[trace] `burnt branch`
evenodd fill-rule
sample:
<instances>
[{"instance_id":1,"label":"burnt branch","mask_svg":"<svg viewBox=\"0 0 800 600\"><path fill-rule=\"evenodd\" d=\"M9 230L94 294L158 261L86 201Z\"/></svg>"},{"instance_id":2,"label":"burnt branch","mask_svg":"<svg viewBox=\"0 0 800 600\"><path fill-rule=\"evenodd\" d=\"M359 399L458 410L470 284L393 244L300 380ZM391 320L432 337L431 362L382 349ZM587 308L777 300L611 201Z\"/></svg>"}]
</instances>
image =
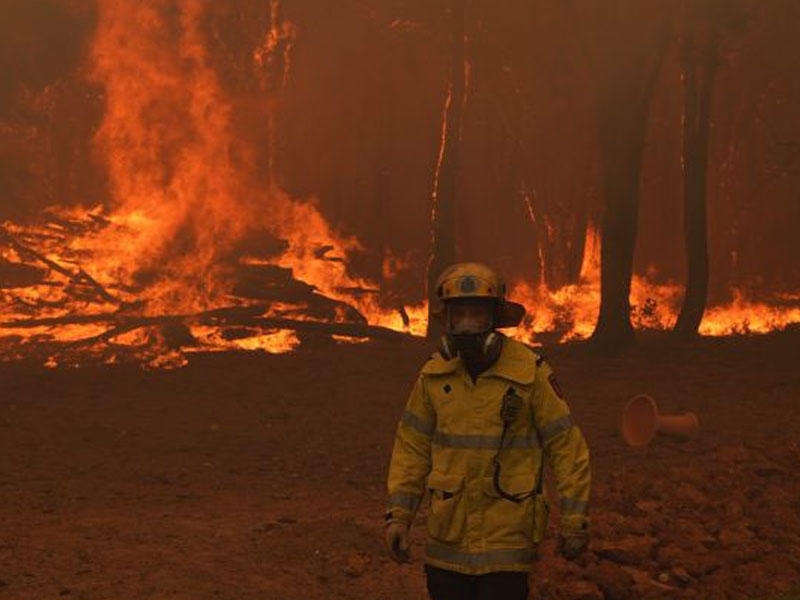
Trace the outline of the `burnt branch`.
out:
<instances>
[{"instance_id":1,"label":"burnt branch","mask_svg":"<svg viewBox=\"0 0 800 600\"><path fill-rule=\"evenodd\" d=\"M0 242L4 242L20 253L40 262L49 268L67 277L71 283L80 284L85 284L92 288L96 292L99 297L108 302L119 304L120 300L111 294L95 279L80 267L78 267L78 272L74 273L68 269L62 266L33 249L19 242L16 238L0 226Z\"/></svg>"},{"instance_id":2,"label":"burnt branch","mask_svg":"<svg viewBox=\"0 0 800 600\"><path fill-rule=\"evenodd\" d=\"M105 342L118 335L143 327L176 324L189 324L219 326L255 326L270 329L287 329L297 331L305 331L357 337L367 337L377 339L407 339L411 335L388 328L360 323L343 323L320 321L299 320L275 317L260 317L266 309L265 305L243 307L230 307L193 314L155 316L151 317L139 316L133 317L121 315L117 313L103 313L95 315L82 315L13 321L0 323L0 327L7 329L27 329L36 327L78 324L108 323L109 329L101 334L68 343L73 347Z\"/></svg>"}]
</instances>

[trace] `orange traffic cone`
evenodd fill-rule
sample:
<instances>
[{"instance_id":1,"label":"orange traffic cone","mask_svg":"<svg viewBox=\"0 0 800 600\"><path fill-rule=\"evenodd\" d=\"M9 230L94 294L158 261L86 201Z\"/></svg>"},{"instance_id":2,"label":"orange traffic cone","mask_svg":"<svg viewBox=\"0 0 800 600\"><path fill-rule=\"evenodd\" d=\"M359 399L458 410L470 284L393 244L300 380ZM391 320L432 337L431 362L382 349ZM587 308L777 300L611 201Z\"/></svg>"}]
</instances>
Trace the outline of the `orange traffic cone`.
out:
<instances>
[{"instance_id":1,"label":"orange traffic cone","mask_svg":"<svg viewBox=\"0 0 800 600\"><path fill-rule=\"evenodd\" d=\"M639 447L646 446L657 433L684 439L692 438L696 433L699 427L699 421L697 415L692 412L687 412L677 415L667 415L659 414L657 405L649 395L639 394L631 399L627 404L622 414L622 434L625 440L630 446Z\"/></svg>"}]
</instances>

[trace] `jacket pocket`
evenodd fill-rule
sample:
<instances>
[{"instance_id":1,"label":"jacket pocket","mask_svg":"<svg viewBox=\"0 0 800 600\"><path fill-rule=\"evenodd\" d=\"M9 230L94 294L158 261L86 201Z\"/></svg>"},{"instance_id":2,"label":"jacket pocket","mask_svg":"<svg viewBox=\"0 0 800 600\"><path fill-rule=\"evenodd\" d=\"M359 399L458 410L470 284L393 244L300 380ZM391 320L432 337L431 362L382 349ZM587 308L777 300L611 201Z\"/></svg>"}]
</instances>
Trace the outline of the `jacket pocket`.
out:
<instances>
[{"instance_id":1,"label":"jacket pocket","mask_svg":"<svg viewBox=\"0 0 800 600\"><path fill-rule=\"evenodd\" d=\"M428 530L431 537L436 540L448 543L457 543L463 538L466 520L466 508L464 500L464 477L459 475L446 475L439 473L431 473L428 480L428 487L430 494L430 506L428 514Z\"/></svg>"},{"instance_id":2,"label":"jacket pocket","mask_svg":"<svg viewBox=\"0 0 800 600\"><path fill-rule=\"evenodd\" d=\"M485 499L483 526L484 538L487 546L508 547L530 547L534 541L534 498L529 497L519 502L515 502L502 497L495 488L492 477L485 477L483 486ZM530 473L515 475L501 475L500 484L503 490L511 494L528 494L535 485L535 476Z\"/></svg>"}]
</instances>

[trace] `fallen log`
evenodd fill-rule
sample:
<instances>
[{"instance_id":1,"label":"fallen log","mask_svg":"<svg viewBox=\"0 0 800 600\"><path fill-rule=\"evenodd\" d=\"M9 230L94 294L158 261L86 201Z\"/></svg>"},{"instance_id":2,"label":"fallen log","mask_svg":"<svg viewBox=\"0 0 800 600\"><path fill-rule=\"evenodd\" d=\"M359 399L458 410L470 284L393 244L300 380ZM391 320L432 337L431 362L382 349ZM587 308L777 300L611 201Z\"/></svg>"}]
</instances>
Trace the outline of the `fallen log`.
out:
<instances>
[{"instance_id":1,"label":"fallen log","mask_svg":"<svg viewBox=\"0 0 800 600\"><path fill-rule=\"evenodd\" d=\"M69 343L69 345L82 345L105 341L129 331L143 327L173 324L227 326L251 326L269 329L288 329L296 331L306 331L354 337L365 337L377 339L409 339L411 334L379 326L357 323L349 323L265 317L257 316L263 313L265 306L232 307L212 310L194 314L151 316L125 316L118 313L102 313L95 315L70 315L59 317L19 320L0 323L0 329L23 329L44 326L103 323L107 323L110 329L101 334Z\"/></svg>"},{"instance_id":2,"label":"fallen log","mask_svg":"<svg viewBox=\"0 0 800 600\"><path fill-rule=\"evenodd\" d=\"M25 245L20 242L3 228L0 227L0 241L7 243L13 248L22 254L26 255L44 264L53 270L67 277L71 282L76 283L85 282L96 291L98 295L106 301L119 304L121 301L112 295L98 282L80 267L77 274L49 259L40 253Z\"/></svg>"},{"instance_id":3,"label":"fallen log","mask_svg":"<svg viewBox=\"0 0 800 600\"><path fill-rule=\"evenodd\" d=\"M264 327L283 329L291 329L297 331L310 331L354 337L364 337L378 339L390 339L394 340L409 339L413 337L410 333L398 331L384 327L357 323L338 323L315 321L300 321L287 319L265 318L254 319L253 322ZM243 323L226 323L226 325L233 324L245 324Z\"/></svg>"},{"instance_id":4,"label":"fallen log","mask_svg":"<svg viewBox=\"0 0 800 600\"><path fill-rule=\"evenodd\" d=\"M99 313L95 315L68 315L61 317L49 317L0 322L0 328L9 329L22 329L33 328L43 326L52 326L78 324L87 324L107 322L111 322L115 317L119 317L117 313Z\"/></svg>"}]
</instances>

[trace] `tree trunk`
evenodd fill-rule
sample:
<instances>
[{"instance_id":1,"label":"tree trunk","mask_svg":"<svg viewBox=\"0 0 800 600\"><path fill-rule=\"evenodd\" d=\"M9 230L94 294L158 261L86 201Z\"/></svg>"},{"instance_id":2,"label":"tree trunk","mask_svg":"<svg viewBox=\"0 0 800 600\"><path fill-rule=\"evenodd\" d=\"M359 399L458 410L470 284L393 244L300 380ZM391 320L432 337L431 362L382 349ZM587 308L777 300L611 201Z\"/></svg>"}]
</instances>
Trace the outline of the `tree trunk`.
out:
<instances>
[{"instance_id":1,"label":"tree trunk","mask_svg":"<svg viewBox=\"0 0 800 600\"><path fill-rule=\"evenodd\" d=\"M570 234L570 242L568 246L567 279L567 284L576 284L580 282L580 277L583 264L583 260L586 244L586 239L589 229L589 218L587 208L577 212L574 217Z\"/></svg>"},{"instance_id":2,"label":"tree trunk","mask_svg":"<svg viewBox=\"0 0 800 600\"><path fill-rule=\"evenodd\" d=\"M684 231L687 262L687 281L683 305L674 329L675 335L681 338L690 338L696 335L705 310L708 292L709 263L707 244L706 192L710 111L710 105L717 61L717 32L715 24L709 21L705 25L710 28L705 41L700 39L702 35L689 23L683 42L682 60L684 87L683 145L684 205Z\"/></svg>"},{"instance_id":3,"label":"tree trunk","mask_svg":"<svg viewBox=\"0 0 800 600\"><path fill-rule=\"evenodd\" d=\"M625 345L631 342L634 336L630 318L629 294L638 217L638 190L647 111L637 107L620 118L608 119L602 130L602 151L606 154L603 178L603 189L606 199L601 231L601 302L598 321L591 340L604 345Z\"/></svg>"},{"instance_id":4,"label":"tree trunk","mask_svg":"<svg viewBox=\"0 0 800 600\"><path fill-rule=\"evenodd\" d=\"M656 19L652 35L645 42L622 28L632 26L622 21L630 15L622 10L618 14L622 20L614 25L621 27L621 39L615 39L612 31L606 32L605 43L613 45L615 50L606 54L606 63L597 82L600 149L602 154L602 191L605 197L605 206L601 224L601 300L598 321L590 341L603 348L621 348L634 342L634 334L630 319L630 288L638 220L638 198L642 159L650 102L669 38L669 18ZM649 46L633 54L630 47L648 42ZM632 61L626 69L622 70L623 61ZM644 23L635 23L643 31Z\"/></svg>"},{"instance_id":5,"label":"tree trunk","mask_svg":"<svg viewBox=\"0 0 800 600\"><path fill-rule=\"evenodd\" d=\"M605 198L605 206L601 228L601 301L598 321L591 341L603 346L623 346L633 342L634 334L630 319L630 288L638 219L639 185L644 144L650 100L663 55L663 47L651 63L640 95L625 98L609 94L600 110L600 137L603 156L603 175L602 188Z\"/></svg>"},{"instance_id":6,"label":"tree trunk","mask_svg":"<svg viewBox=\"0 0 800 600\"><path fill-rule=\"evenodd\" d=\"M432 317L438 306L435 287L435 283L442 270L455 261L454 208L456 199L459 169L459 149L461 133L461 117L466 89L464 29L465 0L454 0L451 5L450 54L448 91L446 96L443 113L442 132L438 159L435 171L432 198L431 224L432 228L432 248L427 273L428 318L427 335L429 339L437 337L440 329Z\"/></svg>"}]
</instances>

